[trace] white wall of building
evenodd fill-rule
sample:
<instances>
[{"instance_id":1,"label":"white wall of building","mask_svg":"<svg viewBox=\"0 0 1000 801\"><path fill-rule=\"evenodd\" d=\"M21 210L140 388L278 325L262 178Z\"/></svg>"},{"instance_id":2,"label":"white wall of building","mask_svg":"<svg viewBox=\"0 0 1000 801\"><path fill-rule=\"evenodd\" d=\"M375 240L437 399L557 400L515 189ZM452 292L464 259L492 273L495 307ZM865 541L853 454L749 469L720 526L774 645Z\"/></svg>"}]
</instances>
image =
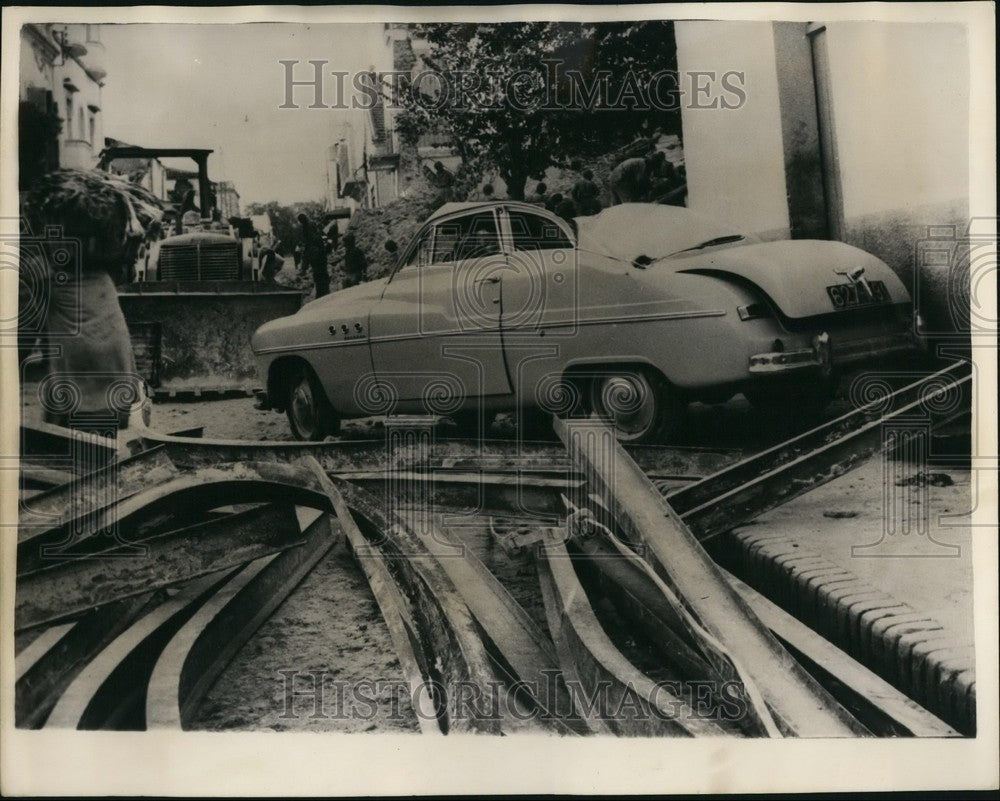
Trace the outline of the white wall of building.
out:
<instances>
[{"instance_id":1,"label":"white wall of building","mask_svg":"<svg viewBox=\"0 0 1000 801\"><path fill-rule=\"evenodd\" d=\"M787 235L789 227L777 75L771 22L677 22L675 26L678 68L682 75L689 71L713 71L720 75L733 70L745 73L746 102L737 109L691 109L692 96L686 95L681 99L683 143L688 184L688 207L695 211L730 222L741 230L771 236ZM682 76L680 88L689 88L690 82ZM696 101L703 105L708 102L703 95Z\"/></svg>"},{"instance_id":2,"label":"white wall of building","mask_svg":"<svg viewBox=\"0 0 1000 801\"><path fill-rule=\"evenodd\" d=\"M969 73L966 36L963 26L900 23L840 22L826 25L836 141L841 174L845 218L951 201L968 195Z\"/></svg>"}]
</instances>

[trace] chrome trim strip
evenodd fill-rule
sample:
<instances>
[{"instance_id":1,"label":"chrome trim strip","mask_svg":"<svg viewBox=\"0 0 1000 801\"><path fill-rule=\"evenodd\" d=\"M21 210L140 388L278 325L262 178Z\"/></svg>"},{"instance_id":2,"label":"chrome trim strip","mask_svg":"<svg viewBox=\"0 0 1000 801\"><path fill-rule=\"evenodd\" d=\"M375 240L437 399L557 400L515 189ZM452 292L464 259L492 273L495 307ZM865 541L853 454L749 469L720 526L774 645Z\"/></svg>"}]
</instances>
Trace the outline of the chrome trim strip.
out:
<instances>
[{"instance_id":1,"label":"chrome trim strip","mask_svg":"<svg viewBox=\"0 0 1000 801\"><path fill-rule=\"evenodd\" d=\"M321 342L309 343L291 346L276 346L253 351L254 355L262 355L277 352L291 352L323 348L340 347L344 347L356 345L367 345L370 341L366 338L354 340L337 342Z\"/></svg>"},{"instance_id":2,"label":"chrome trim strip","mask_svg":"<svg viewBox=\"0 0 1000 801\"><path fill-rule=\"evenodd\" d=\"M583 320L564 320L543 323L536 325L502 329L506 333L529 333L535 331L609 324L610 325L725 316L725 310L707 310L694 312L682 312L598 318ZM347 341L320 342L291 346L280 346L254 351L255 355L284 351L290 352L328 347L341 347L358 344L373 343L383 344L393 342L425 338L429 336L439 337L448 336L496 336L501 329L477 329L440 332L429 334L419 333L385 336Z\"/></svg>"}]
</instances>

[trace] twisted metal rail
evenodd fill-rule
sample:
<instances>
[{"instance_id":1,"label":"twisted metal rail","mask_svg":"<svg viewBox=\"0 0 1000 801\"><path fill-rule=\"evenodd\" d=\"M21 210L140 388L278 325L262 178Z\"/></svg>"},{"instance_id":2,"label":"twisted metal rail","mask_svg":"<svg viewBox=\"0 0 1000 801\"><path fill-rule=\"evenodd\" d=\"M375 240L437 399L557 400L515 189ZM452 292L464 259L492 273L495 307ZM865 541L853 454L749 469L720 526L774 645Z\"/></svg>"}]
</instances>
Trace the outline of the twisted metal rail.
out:
<instances>
[{"instance_id":1,"label":"twisted metal rail","mask_svg":"<svg viewBox=\"0 0 1000 801\"><path fill-rule=\"evenodd\" d=\"M569 447L545 443L435 441L387 448L385 441L308 444L224 442L143 432L129 457L118 459L99 441L100 469L23 496L18 543L16 721L21 727L187 728L206 693L241 646L338 541L349 543L388 629L414 698L422 699L417 719L426 733L519 731L526 716L541 730L564 734L760 736L956 735L949 727L716 565L698 544L848 470L886 446L881 425L920 412L933 426L961 414L972 378L961 362L771 449L741 460L736 453L670 448L621 449L598 424L554 423ZM527 524L521 539L496 532L500 546L533 549L549 631L542 630L487 568L428 515L406 516L407 499L486 516L499 511ZM621 650L595 602L595 591L613 600L616 613L658 653L680 683L668 686ZM737 720L708 719L685 690L693 680L714 684L714 710L728 702L743 711ZM499 714L483 717L461 715L457 700L471 687ZM49 454L83 440L48 428L31 439ZM597 525L581 528L578 512L585 508ZM928 403L951 393L960 402Z\"/></svg>"}]
</instances>

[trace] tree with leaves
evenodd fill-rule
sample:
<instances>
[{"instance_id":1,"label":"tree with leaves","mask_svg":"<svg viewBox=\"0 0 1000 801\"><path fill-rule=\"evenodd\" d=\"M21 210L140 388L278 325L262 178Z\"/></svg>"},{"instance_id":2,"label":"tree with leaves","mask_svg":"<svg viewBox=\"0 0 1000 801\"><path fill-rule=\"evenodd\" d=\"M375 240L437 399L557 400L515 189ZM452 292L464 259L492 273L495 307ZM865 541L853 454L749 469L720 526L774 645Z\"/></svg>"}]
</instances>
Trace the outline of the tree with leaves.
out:
<instances>
[{"instance_id":1,"label":"tree with leaves","mask_svg":"<svg viewBox=\"0 0 1000 801\"><path fill-rule=\"evenodd\" d=\"M424 36L431 48L423 58L433 76L423 73L415 83L399 86L393 99L404 107L395 124L403 139L413 144L422 133L446 131L463 162L463 172L476 176L494 171L505 181L510 198L523 199L528 178L540 179L549 166L567 167L570 160L600 155L656 130L680 134L680 108L668 108L672 88L676 90L676 56L672 23L664 21L600 23L530 22L507 23L427 24L416 26L415 35ZM659 91L656 98L649 97L652 89Z\"/></svg>"}]
</instances>

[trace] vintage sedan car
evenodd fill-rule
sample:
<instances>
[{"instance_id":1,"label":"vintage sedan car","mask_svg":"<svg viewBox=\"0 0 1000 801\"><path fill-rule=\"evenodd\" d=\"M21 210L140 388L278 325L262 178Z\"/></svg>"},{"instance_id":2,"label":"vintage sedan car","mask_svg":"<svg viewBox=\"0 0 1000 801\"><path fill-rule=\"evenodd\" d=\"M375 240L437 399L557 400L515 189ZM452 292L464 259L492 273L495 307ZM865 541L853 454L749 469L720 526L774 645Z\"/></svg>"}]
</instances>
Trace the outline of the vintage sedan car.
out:
<instances>
[{"instance_id":1,"label":"vintage sedan car","mask_svg":"<svg viewBox=\"0 0 1000 801\"><path fill-rule=\"evenodd\" d=\"M266 389L265 406L287 412L295 437L314 440L335 432L342 418L386 414L476 415L503 409L536 409L557 414L592 413L606 418L623 441L666 441L678 428L688 401L723 402L741 391L755 404L791 409L820 408L828 402L840 367L913 349L911 298L894 272L878 258L842 242L804 240L762 242L680 207L625 203L569 222L528 203L448 203L433 214L401 253L391 275L312 301L294 315L266 323L251 342Z\"/></svg>"}]
</instances>

